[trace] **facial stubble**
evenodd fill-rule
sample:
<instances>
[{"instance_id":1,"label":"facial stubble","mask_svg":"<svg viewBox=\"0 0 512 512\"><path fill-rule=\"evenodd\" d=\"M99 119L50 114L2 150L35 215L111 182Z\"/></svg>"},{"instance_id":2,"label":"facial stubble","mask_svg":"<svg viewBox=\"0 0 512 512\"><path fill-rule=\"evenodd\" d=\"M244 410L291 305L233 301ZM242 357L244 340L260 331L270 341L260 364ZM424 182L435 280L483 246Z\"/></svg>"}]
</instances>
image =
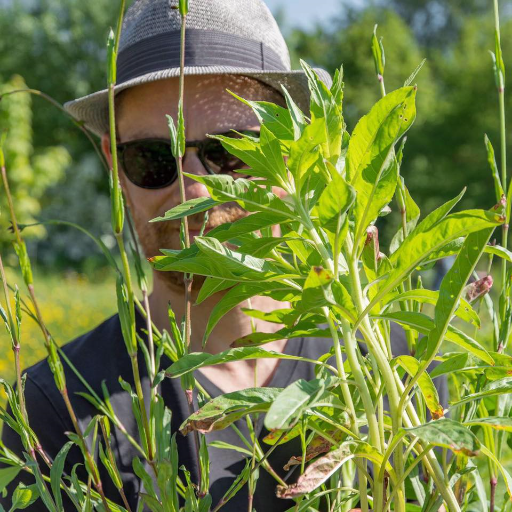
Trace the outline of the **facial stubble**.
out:
<instances>
[{"instance_id":1,"label":"facial stubble","mask_svg":"<svg viewBox=\"0 0 512 512\"><path fill-rule=\"evenodd\" d=\"M180 234L180 221L169 221L150 223L138 216L136 208L131 208L133 219L140 243L147 258L162 255L160 249L170 249L177 250L181 249ZM209 216L205 231L209 231L221 225L234 222L247 216L248 212L235 203L229 203L212 208L209 212ZM184 290L184 273L176 271L156 271L159 279L172 289ZM204 222L204 213L188 216L188 223L191 229L199 230ZM194 292L199 291L207 276L194 275L192 288Z\"/></svg>"}]
</instances>

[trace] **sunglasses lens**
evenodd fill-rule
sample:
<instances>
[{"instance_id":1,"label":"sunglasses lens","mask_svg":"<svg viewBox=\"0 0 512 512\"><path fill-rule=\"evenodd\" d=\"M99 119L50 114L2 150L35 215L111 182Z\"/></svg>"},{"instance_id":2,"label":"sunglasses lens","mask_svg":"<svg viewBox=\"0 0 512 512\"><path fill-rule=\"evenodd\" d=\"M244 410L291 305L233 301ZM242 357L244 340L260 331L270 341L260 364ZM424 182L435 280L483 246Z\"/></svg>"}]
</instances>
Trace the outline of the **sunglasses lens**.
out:
<instances>
[{"instance_id":1,"label":"sunglasses lens","mask_svg":"<svg viewBox=\"0 0 512 512\"><path fill-rule=\"evenodd\" d=\"M228 153L221 144L220 141L211 139L206 142L203 151L203 157L210 170L215 174L224 173L235 172L239 170L248 168L240 159Z\"/></svg>"},{"instance_id":2,"label":"sunglasses lens","mask_svg":"<svg viewBox=\"0 0 512 512\"><path fill-rule=\"evenodd\" d=\"M129 180L136 185L143 188L154 189L163 188L172 184L177 177L176 161L172 153L170 144L160 141L140 141L142 142L129 143L123 147L122 156L122 163L124 171Z\"/></svg>"}]
</instances>

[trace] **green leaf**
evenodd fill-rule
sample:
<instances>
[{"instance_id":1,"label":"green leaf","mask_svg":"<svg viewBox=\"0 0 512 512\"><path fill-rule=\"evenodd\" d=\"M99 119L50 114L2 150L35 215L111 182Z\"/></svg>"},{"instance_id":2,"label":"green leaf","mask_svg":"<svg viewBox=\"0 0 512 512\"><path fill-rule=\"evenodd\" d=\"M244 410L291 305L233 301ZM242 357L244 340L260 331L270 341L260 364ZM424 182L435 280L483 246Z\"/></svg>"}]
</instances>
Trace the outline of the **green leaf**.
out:
<instances>
[{"instance_id":1,"label":"green leaf","mask_svg":"<svg viewBox=\"0 0 512 512\"><path fill-rule=\"evenodd\" d=\"M271 264L263 259L252 256L248 254L242 254L231 250L214 238L206 237L196 237L195 242L201 252L215 262L215 266L220 265L227 269L234 275L251 279L265 279L275 277L279 274L278 270Z\"/></svg>"},{"instance_id":2,"label":"green leaf","mask_svg":"<svg viewBox=\"0 0 512 512\"><path fill-rule=\"evenodd\" d=\"M308 466L305 472L301 475L296 483L291 485L286 488L281 486L277 486L277 495L279 498L288 499L296 498L309 493L316 489L325 482L332 475L346 462L354 457L350 449L346 444L330 452L324 456L318 459Z\"/></svg>"},{"instance_id":3,"label":"green leaf","mask_svg":"<svg viewBox=\"0 0 512 512\"><path fill-rule=\"evenodd\" d=\"M116 60L117 56L115 51L116 43L114 31L110 29L107 40L107 82L108 86L115 84L116 80Z\"/></svg>"},{"instance_id":4,"label":"green leaf","mask_svg":"<svg viewBox=\"0 0 512 512\"><path fill-rule=\"evenodd\" d=\"M375 24L372 39L372 52L375 66L376 74L382 76L384 75L385 63L385 57L384 48L382 42L382 36L379 40L377 37L377 26Z\"/></svg>"},{"instance_id":5,"label":"green leaf","mask_svg":"<svg viewBox=\"0 0 512 512\"><path fill-rule=\"evenodd\" d=\"M39 494L36 483L29 486L27 486L21 482L17 487L13 493L12 500L12 505L8 512L13 512L16 510L25 509L36 501L39 497Z\"/></svg>"},{"instance_id":6,"label":"green leaf","mask_svg":"<svg viewBox=\"0 0 512 512\"><path fill-rule=\"evenodd\" d=\"M157 222L181 219L188 216L203 212L210 209L218 204L218 202L208 197L199 197L187 201L178 205L165 213L164 216L152 219L150 222Z\"/></svg>"},{"instance_id":7,"label":"green leaf","mask_svg":"<svg viewBox=\"0 0 512 512\"><path fill-rule=\"evenodd\" d=\"M436 304L434 317L435 327L429 333L426 352L423 359L428 360L437 352L448 328L450 322L455 312L459 308L460 299L467 282L471 276L482 254L484 249L494 230L494 227L469 234L454 263L443 279L439 291L439 298Z\"/></svg>"},{"instance_id":8,"label":"green leaf","mask_svg":"<svg viewBox=\"0 0 512 512\"><path fill-rule=\"evenodd\" d=\"M394 194L398 177L398 167L393 150L400 137L408 130L414 121L416 114L415 101L416 89L412 87L405 87L392 92L383 98L358 122L350 140L347 156L347 174L349 182L355 189L359 198L355 208L356 226L356 232L359 238L366 228L378 215L384 206L390 202Z\"/></svg>"},{"instance_id":9,"label":"green leaf","mask_svg":"<svg viewBox=\"0 0 512 512\"><path fill-rule=\"evenodd\" d=\"M272 251L280 245L285 243L290 239L287 237L262 237L244 243L238 248L238 252L250 255L261 258L268 257Z\"/></svg>"},{"instance_id":10,"label":"green leaf","mask_svg":"<svg viewBox=\"0 0 512 512\"><path fill-rule=\"evenodd\" d=\"M379 292L368 307L368 311L384 296L400 284L404 278L408 275L435 251L440 249L448 243L460 237L478 231L495 227L503 223L503 218L494 212L488 212L481 210L468 210L452 214L429 226L430 222L425 223L426 219L409 235L398 250L390 256L390 261L395 268L389 274L387 278L381 285ZM434 220L432 216L429 220Z\"/></svg>"},{"instance_id":11,"label":"green leaf","mask_svg":"<svg viewBox=\"0 0 512 512\"><path fill-rule=\"evenodd\" d=\"M472 426L479 426L490 427L496 430L500 430L508 432L512 432L512 418L508 417L487 417L483 418L477 418L464 422L464 425L471 427Z\"/></svg>"},{"instance_id":12,"label":"green leaf","mask_svg":"<svg viewBox=\"0 0 512 512\"><path fill-rule=\"evenodd\" d=\"M265 260L233 251L221 244L217 239L210 237L195 237L195 246L201 250L195 254L193 249L172 254L172 251L166 251L167 255L154 257L150 261L153 267L161 271L180 271L227 280L235 283L241 281L266 281L284 277L275 266Z\"/></svg>"},{"instance_id":13,"label":"green leaf","mask_svg":"<svg viewBox=\"0 0 512 512\"><path fill-rule=\"evenodd\" d=\"M215 238L221 242L233 240L246 235L252 235L259 230L288 221L279 214L275 215L265 211L266 212L258 212L242 218L232 223L225 223L211 230L208 234L208 236Z\"/></svg>"},{"instance_id":14,"label":"green leaf","mask_svg":"<svg viewBox=\"0 0 512 512\"><path fill-rule=\"evenodd\" d=\"M322 120L321 124L324 134L324 141L322 145L323 156L334 165L336 165L341 153L341 148L344 129L344 121L336 101L331 92L325 84L321 81L316 73L304 60L299 61L308 79L308 84L311 94L311 98L310 107L312 123L316 120Z\"/></svg>"},{"instance_id":15,"label":"green leaf","mask_svg":"<svg viewBox=\"0 0 512 512\"><path fill-rule=\"evenodd\" d=\"M386 320L394 321L404 326L412 328L424 335L428 335L430 331L434 328L434 322L427 316L420 313L403 311L376 315L373 317ZM445 339L460 346L473 354L480 359L491 365L494 365L494 360L487 350L483 347L475 340L466 334L452 326L448 326L448 329L445 334Z\"/></svg>"},{"instance_id":16,"label":"green leaf","mask_svg":"<svg viewBox=\"0 0 512 512\"><path fill-rule=\"evenodd\" d=\"M405 208L406 224L406 229L407 233L412 232L416 226L420 216L420 210L419 208L411 196L401 177L399 177L397 191L397 196L399 199L399 206L401 210ZM400 227L390 243L390 254L394 253L401 245L404 239L404 235L402 227Z\"/></svg>"},{"instance_id":17,"label":"green leaf","mask_svg":"<svg viewBox=\"0 0 512 512\"><path fill-rule=\"evenodd\" d=\"M275 173L266 155L263 153L260 141L256 140L252 137L244 136L240 138L218 135L209 135L209 137L220 141L225 149L231 154L237 157L250 167L248 169L244 169L244 173L257 177L264 178L271 185L283 187L282 177ZM215 199L219 199L210 192L210 195ZM197 178L197 175L192 175Z\"/></svg>"},{"instance_id":18,"label":"green leaf","mask_svg":"<svg viewBox=\"0 0 512 512\"><path fill-rule=\"evenodd\" d=\"M439 297L439 291L424 289L414 289L395 295L391 295L385 298L383 302L387 304L409 300L417 302L421 304L436 304ZM480 319L477 313L472 307L464 298L460 298L460 306L455 310L454 314L463 320L470 323L479 328L480 328Z\"/></svg>"},{"instance_id":19,"label":"green leaf","mask_svg":"<svg viewBox=\"0 0 512 512\"><path fill-rule=\"evenodd\" d=\"M175 158L177 158L181 155L179 155L178 134L176 126L174 120L170 115L166 115L168 121L168 125L171 142L171 147L172 153Z\"/></svg>"},{"instance_id":20,"label":"green leaf","mask_svg":"<svg viewBox=\"0 0 512 512\"><path fill-rule=\"evenodd\" d=\"M489 139L485 133L484 139L485 147L486 145L488 163L490 167L494 183L496 199L498 203L505 194L502 186L500 177L498 169L496 163L494 150L492 144Z\"/></svg>"},{"instance_id":21,"label":"green leaf","mask_svg":"<svg viewBox=\"0 0 512 512\"><path fill-rule=\"evenodd\" d=\"M258 182L240 178L236 180L231 176L227 175L199 175L184 173L184 175L206 186L211 197L219 203L224 203L233 201L249 212L265 211L280 217L285 220L296 219L294 212L289 208L287 204L276 195L258 184Z\"/></svg>"},{"instance_id":22,"label":"green leaf","mask_svg":"<svg viewBox=\"0 0 512 512\"><path fill-rule=\"evenodd\" d=\"M408 78L404 83L404 86L408 86L412 84L415 78L426 62L427 58L424 58L411 74Z\"/></svg>"},{"instance_id":23,"label":"green leaf","mask_svg":"<svg viewBox=\"0 0 512 512\"><path fill-rule=\"evenodd\" d=\"M208 277L204 282L198 295L195 302L196 305L201 304L205 300L216 293L227 289L233 286L233 282L220 278Z\"/></svg>"},{"instance_id":24,"label":"green leaf","mask_svg":"<svg viewBox=\"0 0 512 512\"><path fill-rule=\"evenodd\" d=\"M348 210L354 203L356 196L355 190L345 181L341 175L335 174L333 181L330 182L322 193L315 210L318 215L321 226L327 226L331 221L336 220Z\"/></svg>"},{"instance_id":25,"label":"green leaf","mask_svg":"<svg viewBox=\"0 0 512 512\"><path fill-rule=\"evenodd\" d=\"M11 466L13 467L8 467L0 469L0 493L10 484L10 482L14 480L21 470L22 468L18 466Z\"/></svg>"},{"instance_id":26,"label":"green leaf","mask_svg":"<svg viewBox=\"0 0 512 512\"><path fill-rule=\"evenodd\" d=\"M51 487L57 508L60 510L62 507L62 499L60 487L60 483L64 469L65 460L69 451L74 443L69 441L62 447L53 462L50 472Z\"/></svg>"},{"instance_id":27,"label":"green leaf","mask_svg":"<svg viewBox=\"0 0 512 512\"><path fill-rule=\"evenodd\" d=\"M274 135L277 140L284 141L290 141L294 140L294 128L291 115L291 110L289 111L273 103L262 101L254 101L243 99L228 89L229 93L243 103L252 108L260 123Z\"/></svg>"},{"instance_id":28,"label":"green leaf","mask_svg":"<svg viewBox=\"0 0 512 512\"><path fill-rule=\"evenodd\" d=\"M268 412L265 417L265 427L270 431L280 429L288 429L293 427L300 419L304 411L315 405L318 401L325 393L331 384L331 380L317 379L308 382L303 379L299 379L283 390L275 399Z\"/></svg>"},{"instance_id":29,"label":"green leaf","mask_svg":"<svg viewBox=\"0 0 512 512\"><path fill-rule=\"evenodd\" d=\"M464 455L470 457L476 456L481 447L480 443L471 430L460 423L447 418L442 418L417 427L405 428L404 430L411 433L418 438L431 444L452 450L454 453Z\"/></svg>"},{"instance_id":30,"label":"green leaf","mask_svg":"<svg viewBox=\"0 0 512 512\"><path fill-rule=\"evenodd\" d=\"M306 124L303 112L301 110L294 101L290 95L283 83L281 85L288 109L293 128L293 140L298 140L301 136Z\"/></svg>"},{"instance_id":31,"label":"green leaf","mask_svg":"<svg viewBox=\"0 0 512 512\"><path fill-rule=\"evenodd\" d=\"M146 470L143 464L139 458L135 457L132 462L133 468L136 475L142 482L145 491L153 498L157 499L157 497L153 484L152 478Z\"/></svg>"},{"instance_id":32,"label":"green leaf","mask_svg":"<svg viewBox=\"0 0 512 512\"><path fill-rule=\"evenodd\" d=\"M283 185L286 190L288 181L288 176L281 148L279 141L273 133L265 125L261 125L260 142L261 150L267 161L269 168L276 177L277 175L277 180Z\"/></svg>"},{"instance_id":33,"label":"green leaf","mask_svg":"<svg viewBox=\"0 0 512 512\"><path fill-rule=\"evenodd\" d=\"M225 314L242 302L252 297L264 294L266 292L280 290L288 290L289 288L281 284L272 282L262 283L254 282L256 283L242 283L235 286L228 291L213 308L210 315L203 339L203 346L216 325Z\"/></svg>"},{"instance_id":34,"label":"green leaf","mask_svg":"<svg viewBox=\"0 0 512 512\"><path fill-rule=\"evenodd\" d=\"M204 434L225 428L235 421L247 414L254 413L266 412L272 403L282 390L278 388L249 388L216 397L191 415L180 427L180 432L185 435L192 431L197 430Z\"/></svg>"},{"instance_id":35,"label":"green leaf","mask_svg":"<svg viewBox=\"0 0 512 512\"><path fill-rule=\"evenodd\" d=\"M255 347L245 347L232 349L213 355L203 352L198 352L189 354L183 357L169 367L166 372L169 377L175 378L203 367L216 365L234 361L257 359L277 359L300 360L305 360L302 357L289 355L280 352L268 351L264 349Z\"/></svg>"},{"instance_id":36,"label":"green leaf","mask_svg":"<svg viewBox=\"0 0 512 512\"><path fill-rule=\"evenodd\" d=\"M496 466L500 472L502 476L509 496L512 501L512 477L502 464L495 454L484 445L482 444L481 448L481 452L491 460Z\"/></svg>"},{"instance_id":37,"label":"green leaf","mask_svg":"<svg viewBox=\"0 0 512 512\"><path fill-rule=\"evenodd\" d=\"M512 377L509 377L490 382L483 387L481 391L467 395L463 398L455 402L451 403L452 406L456 406L472 401L477 400L488 397L495 396L512 393Z\"/></svg>"},{"instance_id":38,"label":"green leaf","mask_svg":"<svg viewBox=\"0 0 512 512\"><path fill-rule=\"evenodd\" d=\"M235 479L232 484L226 492L220 502L230 499L235 496L246 483L251 475L252 463L252 458L247 458L245 462L245 466L243 470L239 473Z\"/></svg>"},{"instance_id":39,"label":"green leaf","mask_svg":"<svg viewBox=\"0 0 512 512\"><path fill-rule=\"evenodd\" d=\"M436 378L442 375L449 374L464 369L466 366L468 361L469 355L468 353L457 353L446 357L443 362L436 366L430 373L432 379Z\"/></svg>"},{"instance_id":40,"label":"green leaf","mask_svg":"<svg viewBox=\"0 0 512 512\"><path fill-rule=\"evenodd\" d=\"M283 328L273 333L255 332L237 339L230 344L231 348L236 348L250 346L260 346L275 341L286 339L288 340L296 338L313 337L322 337L329 338L331 337L331 333L329 329L322 329L318 327L308 327L302 328L298 325L291 328Z\"/></svg>"},{"instance_id":41,"label":"green leaf","mask_svg":"<svg viewBox=\"0 0 512 512\"><path fill-rule=\"evenodd\" d=\"M330 91L333 97L333 99L340 112L342 112L343 101L344 95L344 86L343 77L344 73L343 66L338 69L336 69L333 78L333 82Z\"/></svg>"},{"instance_id":42,"label":"green leaf","mask_svg":"<svg viewBox=\"0 0 512 512\"><path fill-rule=\"evenodd\" d=\"M485 253L500 257L510 263L512 263L512 252L509 250L503 247L496 245L487 245L484 250Z\"/></svg>"},{"instance_id":43,"label":"green leaf","mask_svg":"<svg viewBox=\"0 0 512 512\"><path fill-rule=\"evenodd\" d=\"M324 124L322 120L316 120L307 125L304 129L299 139L291 143L290 148L290 154L287 164L290 172L294 178L296 185L296 189L300 192L305 182L307 177L317 165L320 154L316 149L325 139Z\"/></svg>"},{"instance_id":44,"label":"green leaf","mask_svg":"<svg viewBox=\"0 0 512 512\"><path fill-rule=\"evenodd\" d=\"M211 448L222 449L239 452L251 458L252 458L253 454L251 450L250 452L248 449L219 440L215 440L211 442L207 445Z\"/></svg>"},{"instance_id":45,"label":"green leaf","mask_svg":"<svg viewBox=\"0 0 512 512\"><path fill-rule=\"evenodd\" d=\"M101 443L99 443L99 453L100 459L106 469L112 481L117 488L121 489L123 485L121 478L116 466L112 464L110 460L105 452Z\"/></svg>"},{"instance_id":46,"label":"green leaf","mask_svg":"<svg viewBox=\"0 0 512 512\"><path fill-rule=\"evenodd\" d=\"M444 416L444 410L442 405L440 404L438 392L429 374L424 371L418 379L418 385L433 419L436 420ZM415 377L420 370L420 362L412 356L403 355L396 358L395 360L411 377Z\"/></svg>"}]
</instances>

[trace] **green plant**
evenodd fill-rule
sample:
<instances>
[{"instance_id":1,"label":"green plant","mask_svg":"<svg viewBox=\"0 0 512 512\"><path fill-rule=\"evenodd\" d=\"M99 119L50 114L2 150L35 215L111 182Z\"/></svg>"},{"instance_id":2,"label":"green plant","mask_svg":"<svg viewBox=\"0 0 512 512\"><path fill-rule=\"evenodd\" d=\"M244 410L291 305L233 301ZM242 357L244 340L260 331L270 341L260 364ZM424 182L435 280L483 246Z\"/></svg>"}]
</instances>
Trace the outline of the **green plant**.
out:
<instances>
[{"instance_id":1,"label":"green plant","mask_svg":"<svg viewBox=\"0 0 512 512\"><path fill-rule=\"evenodd\" d=\"M311 111L303 113L283 87L288 109L266 102L247 101L261 122L260 138L213 136L250 167L245 172L257 180L225 175L186 175L206 186L211 196L187 201L181 185L182 203L157 221L182 219L182 250L167 250L150 261L157 270L185 272L186 315L181 329L170 310L170 334L152 326L145 278L134 239L133 258L143 301L136 299L123 232L125 221L124 201L118 178L114 108L115 66L124 2L116 33L110 33L108 45L110 122L113 162L111 179L112 225L121 255L121 268L98 239L117 277L117 300L123 336L132 364L135 388L122 383L132 398L134 415L141 434L140 442L130 439L142 457L134 459L133 470L144 483L143 503L153 511L178 512L180 495L187 511L218 511L247 483L253 496L260 467L278 480L277 495L290 501L290 510L348 510L359 501L362 510L437 511L443 503L450 512L482 509L509 511L512 502L497 499L496 486L500 477L512 499L512 479L501 461L511 427L512 357L506 354L511 322L510 285L512 254L506 249L511 193L506 174L504 98L505 71L501 54L497 5L495 0L496 24L495 72L500 103L502 173L498 172L490 140L486 142L498 203L489 210L453 211L464 192L423 218L400 174L406 134L415 121L417 88L412 84L419 67L401 88L386 94L384 79L384 48L374 32L373 52L382 98L349 134L343 118L343 69L337 70L330 90L303 61L311 93ZM56 383L73 416L66 389L60 352L46 327L37 303L29 262L9 192L5 163L0 149L1 166L24 279L30 295L26 303L15 290L15 310L1 310L15 353L17 390L3 382L12 413L0 410L1 418L20 433L27 453L26 462L5 451L4 459L11 466L0 471L1 484L7 485L23 467L36 475L36 488L17 487L15 500L42 498L49 510L62 510L61 489L66 492L77 509L129 510L109 439L110 422L123 430L106 394L102 400L91 388L86 396L100 411L83 433L79 427L51 464L27 423L19 359L21 310L35 317L42 329ZM179 378L192 408L192 390L199 387L191 372L203 367L237 360L294 357L315 365L316 380L295 382L285 389L252 388L212 398L191 414L180 431L195 435L200 479L193 483L186 469L179 473L176 442L159 388L163 378ZM247 307L247 315L284 325L277 333L256 332L232 342L232 349L219 354L189 353L192 275L206 275L197 302L223 291L204 334L204 345L222 315L253 296L265 295L290 304L269 314ZM204 431L234 427L239 418L246 418L251 436L247 464L223 499L214 505L208 492L208 453ZM219 227L190 242L186 217L234 201L253 215ZM268 341L320 335L333 340L332 350L316 361L263 349ZM266 459L278 445L298 436L303 450L287 464L300 466L299 481L290 485L280 479ZM395 199L402 219L387 253L380 251L377 223ZM453 255L456 260L437 291L425 290L416 276L435 261ZM184 150L183 71L177 123L169 118L170 133L182 183ZM73 442L81 448L89 476L88 484L63 475L64 460ZM111 479L116 483L124 508L105 499L93 454L97 449ZM454 390L447 419L433 380L448 373L454 378ZM410 355L393 355L390 324L394 322L405 328ZM490 296L490 265L495 257L502 259L500 299L496 308ZM477 340L482 307L494 325L492 351ZM271 438L266 452L259 446L252 426L254 415L263 413ZM137 354L142 347L151 383L149 405L143 396ZM136 307L147 318L148 348L138 342L135 329ZM183 52L188 1L180 0ZM503 246L489 243L496 228L502 226ZM484 469L473 461L488 461L489 487L483 484ZM49 478L39 467L36 450L51 469ZM167 369L159 368L163 352L175 362ZM440 355L445 340L457 350ZM276 186L287 192L284 200L271 191ZM487 270L484 279L475 274L479 263ZM280 236L273 236L268 228L279 224ZM2 272L6 304L10 304L7 284ZM353 487L352 463L357 473L358 490Z\"/></svg>"}]
</instances>

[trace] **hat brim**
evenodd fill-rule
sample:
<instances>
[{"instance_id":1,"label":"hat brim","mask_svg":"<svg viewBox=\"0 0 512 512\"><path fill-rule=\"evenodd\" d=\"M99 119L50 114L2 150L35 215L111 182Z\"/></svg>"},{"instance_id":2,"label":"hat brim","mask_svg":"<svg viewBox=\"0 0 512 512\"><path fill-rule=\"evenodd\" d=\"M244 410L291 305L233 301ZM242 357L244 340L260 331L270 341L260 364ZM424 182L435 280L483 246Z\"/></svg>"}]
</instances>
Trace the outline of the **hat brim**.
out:
<instances>
[{"instance_id":1,"label":"hat brim","mask_svg":"<svg viewBox=\"0 0 512 512\"><path fill-rule=\"evenodd\" d=\"M309 111L310 92L307 78L303 70L281 71L260 71L256 70L230 67L210 66L208 67L186 67L184 71L185 75L210 75L229 74L247 76L254 78L281 92L281 84L285 86L297 105L305 112ZM109 130L108 101L108 90L105 89L66 103L64 106L65 110L92 132L101 137ZM177 67L146 74L117 85L115 89L116 95L123 90L143 84L165 79L179 77L180 71ZM332 80L327 71L318 68L314 70L323 82L330 88Z\"/></svg>"}]
</instances>

